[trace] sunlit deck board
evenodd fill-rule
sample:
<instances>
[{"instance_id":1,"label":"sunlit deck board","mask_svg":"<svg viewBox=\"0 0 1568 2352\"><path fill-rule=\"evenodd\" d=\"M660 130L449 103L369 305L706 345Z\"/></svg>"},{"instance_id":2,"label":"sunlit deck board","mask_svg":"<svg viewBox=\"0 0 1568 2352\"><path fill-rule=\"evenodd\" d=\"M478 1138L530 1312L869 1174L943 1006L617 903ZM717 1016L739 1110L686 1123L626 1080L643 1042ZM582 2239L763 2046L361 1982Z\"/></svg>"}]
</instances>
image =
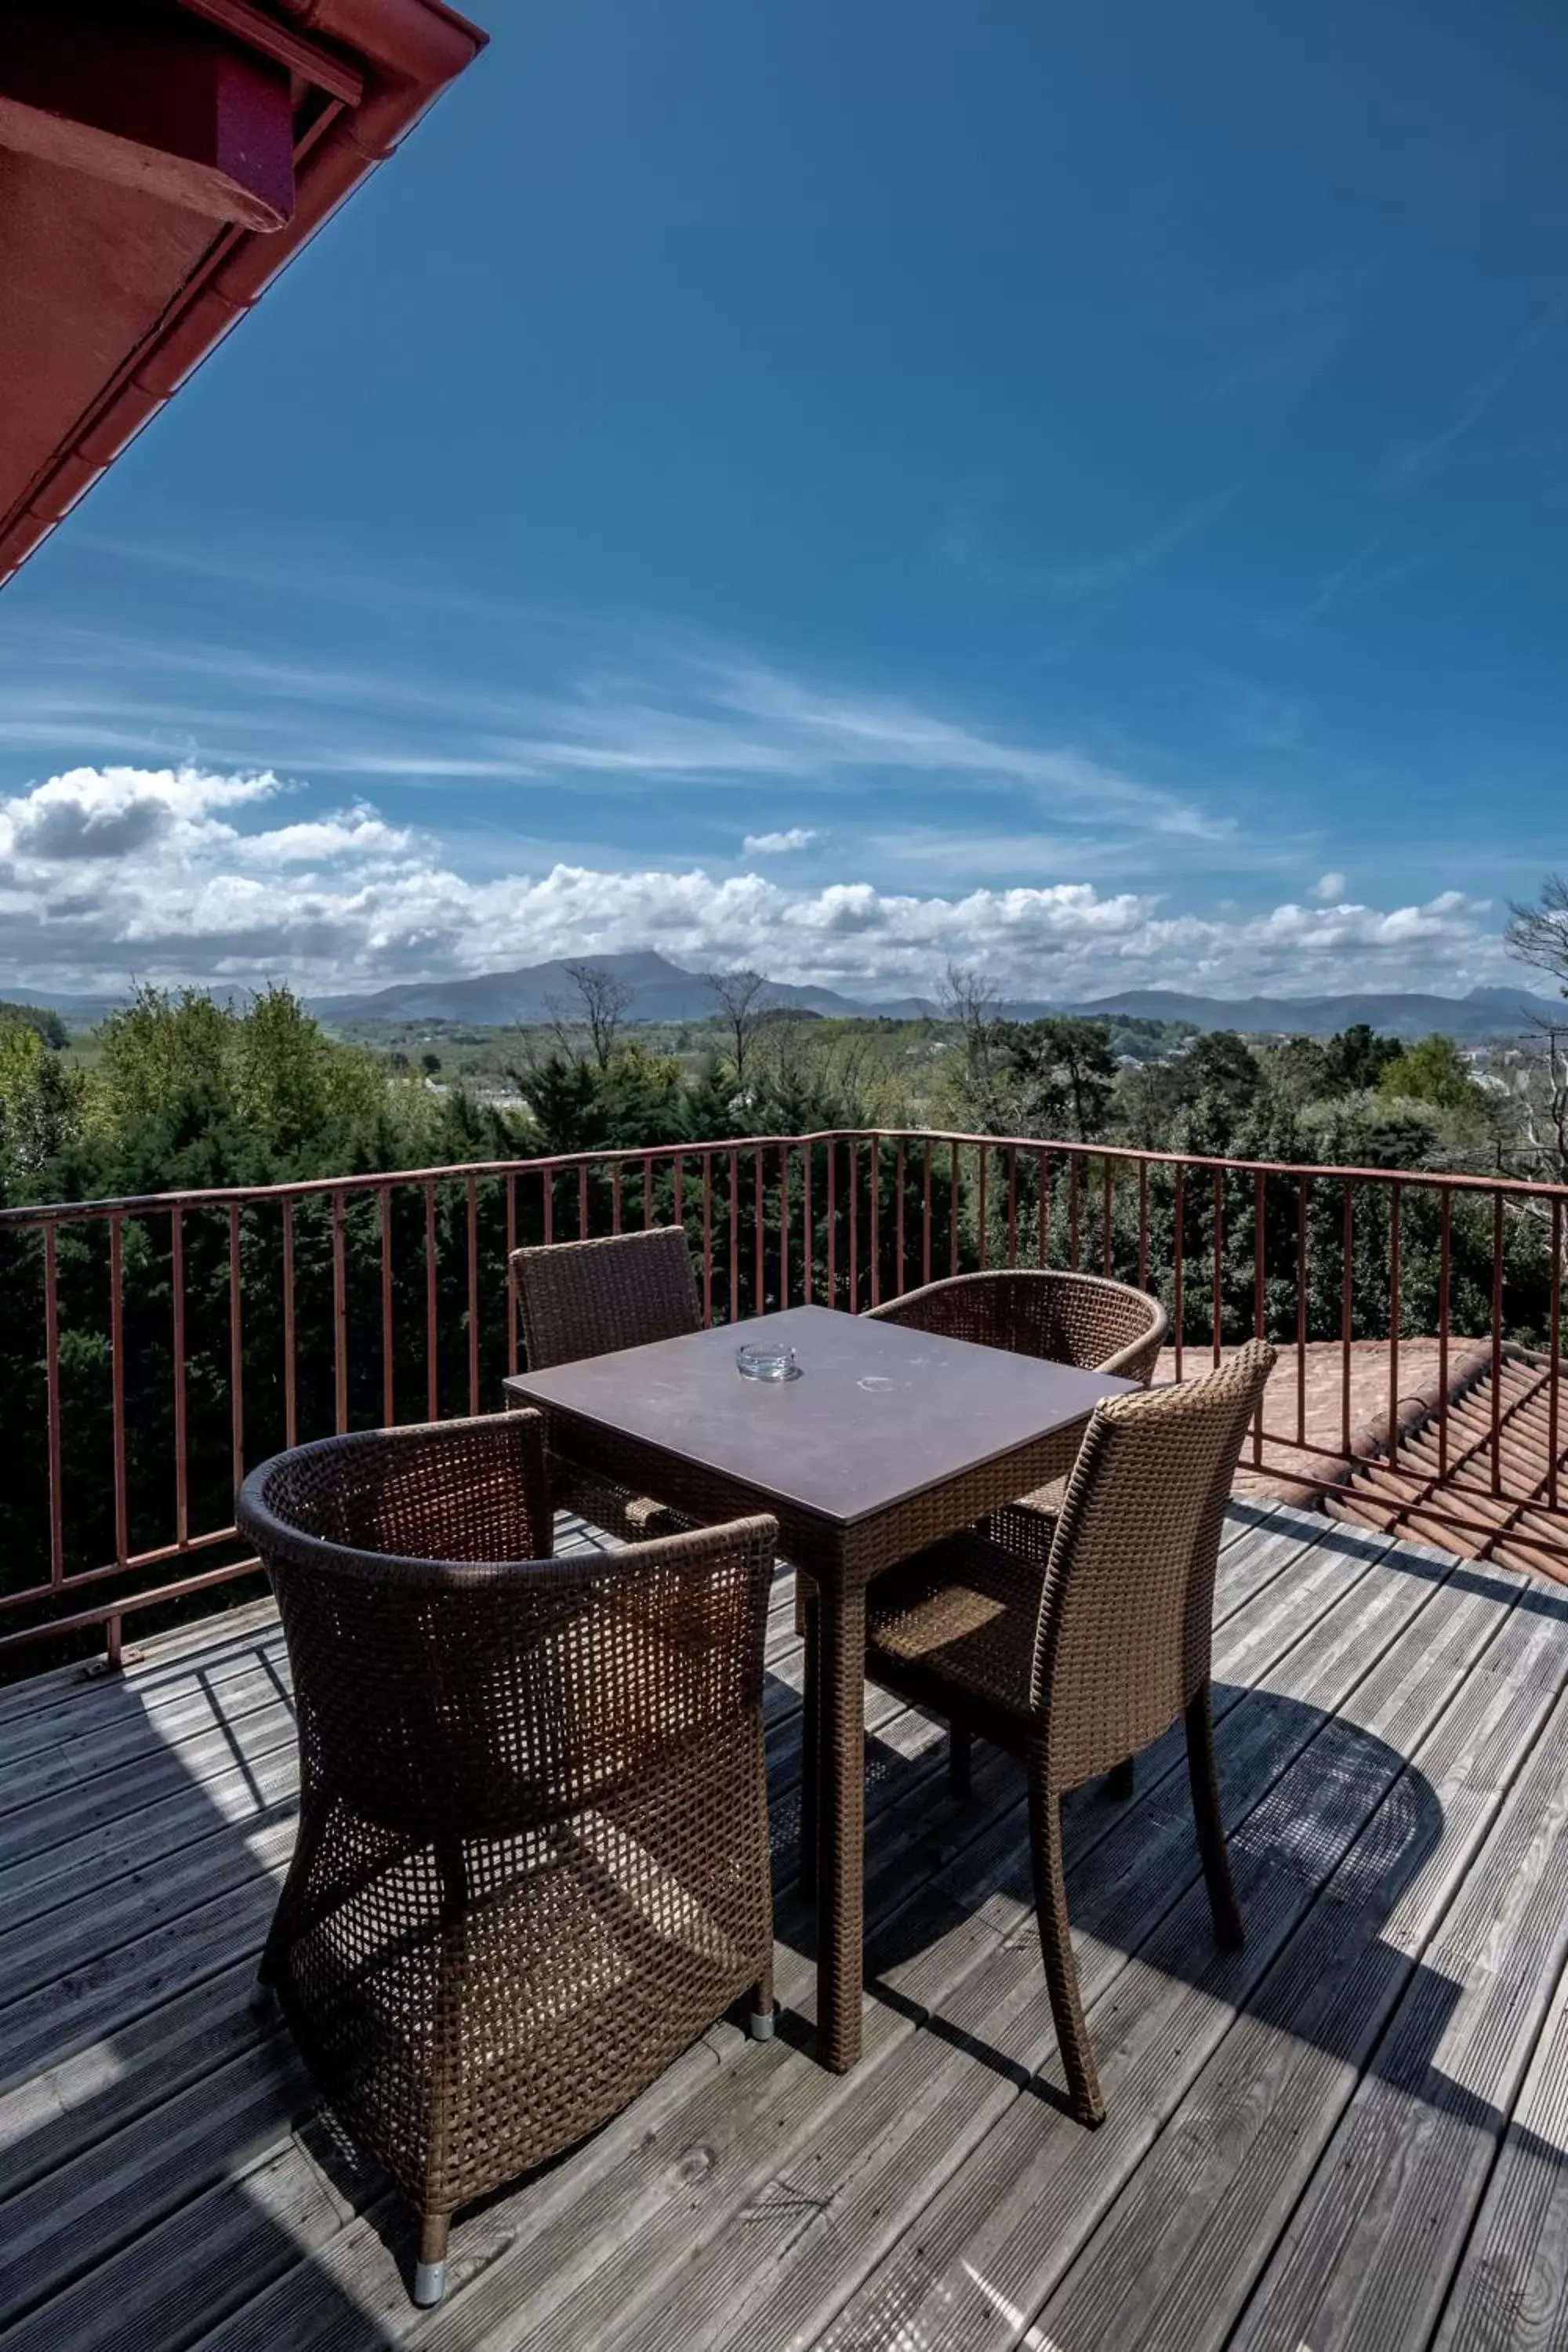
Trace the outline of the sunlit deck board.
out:
<instances>
[{"instance_id":1,"label":"sunlit deck board","mask_svg":"<svg viewBox=\"0 0 1568 2352\"><path fill-rule=\"evenodd\" d=\"M1236 1513L1222 1565L1216 1655L1219 1762L1249 1932L1242 1955L1220 1956L1209 1937L1177 1740L1149 1752L1130 1806L1089 1789L1069 1803L1069 1893L1110 2118L1092 2135L1068 2120L1029 1906L1022 1775L982 1748L970 1797L950 1793L937 1729L868 1694L868 2000L863 2066L831 2078L809 2056L810 1919L794 1889L801 1664L786 1582L770 1617L768 1704L784 2031L768 2046L721 2024L624 2116L549 2171L459 2221L445 2307L418 2315L406 2298L407 2232L395 2201L334 2142L283 2036L255 2025L245 1995L293 1824L287 1664L265 1609L150 1644L122 1680L48 1678L0 1710L0 2347L447 2346L453 2352L800 2345L913 2352L1251 2344L1432 2343L1458 2279L1445 2352L1509 2341L1568 2345L1549 2276L1563 2241L1563 2096L1536 2042L1562 2032L1568 1829L1568 1595L1283 1508ZM1390 2219L1355 2235L1356 2294L1323 2290L1324 2250L1366 2210ZM1522 2295L1543 2318L1531 2335L1496 2332ZM1356 2215L1338 2211L1347 2152L1363 2176ZM1441 2231L1409 2226L1440 2185Z\"/></svg>"}]
</instances>

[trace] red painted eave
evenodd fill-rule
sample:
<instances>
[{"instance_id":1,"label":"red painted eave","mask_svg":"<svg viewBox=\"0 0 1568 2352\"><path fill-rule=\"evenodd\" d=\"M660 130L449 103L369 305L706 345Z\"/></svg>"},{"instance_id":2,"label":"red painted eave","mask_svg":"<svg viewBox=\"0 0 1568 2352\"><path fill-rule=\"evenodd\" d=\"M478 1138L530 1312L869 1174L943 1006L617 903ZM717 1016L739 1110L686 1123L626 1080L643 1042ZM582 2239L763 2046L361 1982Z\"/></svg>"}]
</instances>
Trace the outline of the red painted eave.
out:
<instances>
[{"instance_id":1,"label":"red painted eave","mask_svg":"<svg viewBox=\"0 0 1568 2352\"><path fill-rule=\"evenodd\" d=\"M68 144L55 160L0 151L24 201L0 205L11 226L0 238L0 312L31 320L23 400L0 398L0 586L234 325L338 205L391 153L430 103L470 64L488 37L441 0L143 0L151 21L167 24L172 5L255 60L260 72L286 80L292 111L293 205L284 225L266 232L181 208L161 185L151 194L74 171Z\"/></svg>"}]
</instances>

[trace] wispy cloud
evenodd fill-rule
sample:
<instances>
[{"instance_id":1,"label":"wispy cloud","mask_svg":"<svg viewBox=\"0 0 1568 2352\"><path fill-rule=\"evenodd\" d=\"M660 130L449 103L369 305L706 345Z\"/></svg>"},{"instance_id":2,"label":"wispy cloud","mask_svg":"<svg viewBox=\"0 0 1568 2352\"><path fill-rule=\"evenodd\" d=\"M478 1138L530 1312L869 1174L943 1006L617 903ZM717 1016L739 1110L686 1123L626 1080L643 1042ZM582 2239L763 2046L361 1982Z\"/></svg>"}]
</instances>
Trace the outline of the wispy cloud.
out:
<instances>
[{"instance_id":1,"label":"wispy cloud","mask_svg":"<svg viewBox=\"0 0 1568 2352\"><path fill-rule=\"evenodd\" d=\"M1500 399L1568 314L1568 290L1566 287L1541 310L1500 358L1471 383L1459 401L1451 422L1438 433L1397 451L1386 464L1379 478L1380 487L1394 493L1413 488Z\"/></svg>"},{"instance_id":2,"label":"wispy cloud","mask_svg":"<svg viewBox=\"0 0 1568 2352\"><path fill-rule=\"evenodd\" d=\"M1329 260L1279 273L1261 285L1212 298L1204 306L1212 335L1226 345L1224 355L1199 372L1192 387L1197 399L1221 404L1263 391L1304 389L1325 373L1352 338L1384 264L1379 258L1349 263Z\"/></svg>"},{"instance_id":3,"label":"wispy cloud","mask_svg":"<svg viewBox=\"0 0 1568 2352\"><path fill-rule=\"evenodd\" d=\"M1316 883L1312 885L1309 894L1314 900L1323 904L1337 904L1343 899L1346 889L1346 877L1342 871L1330 870L1321 875Z\"/></svg>"},{"instance_id":4,"label":"wispy cloud","mask_svg":"<svg viewBox=\"0 0 1568 2352\"><path fill-rule=\"evenodd\" d=\"M1004 594L1042 596L1065 601L1114 598L1142 583L1187 543L1200 535L1232 504L1243 485L1234 481L1180 513L1167 523L1132 544L1072 562L1016 560L998 551L989 542L972 507L956 507L939 533L939 553L967 583Z\"/></svg>"}]
</instances>

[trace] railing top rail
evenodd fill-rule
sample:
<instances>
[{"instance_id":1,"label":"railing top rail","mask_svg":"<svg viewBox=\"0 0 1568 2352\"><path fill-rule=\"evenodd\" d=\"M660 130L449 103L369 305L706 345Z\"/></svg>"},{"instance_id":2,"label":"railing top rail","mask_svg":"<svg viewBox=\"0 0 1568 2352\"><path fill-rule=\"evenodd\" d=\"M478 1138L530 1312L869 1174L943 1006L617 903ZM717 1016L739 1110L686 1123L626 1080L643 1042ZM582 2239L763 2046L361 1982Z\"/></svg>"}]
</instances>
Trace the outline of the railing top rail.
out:
<instances>
[{"instance_id":1,"label":"railing top rail","mask_svg":"<svg viewBox=\"0 0 1568 2352\"><path fill-rule=\"evenodd\" d=\"M844 1141L926 1142L1062 1154L1079 1154L1129 1163L1257 1175L1383 1184L1417 1184L1432 1189L1568 1203L1568 1185L1497 1174L1250 1160L1066 1139L975 1133L963 1130L892 1126L711 1139L302 1179L259 1186L235 1185L73 1202L29 1204L0 1209L0 1229L27 1229L117 1215L170 1214L173 1211L378 1192L385 1188L470 1179L502 1178L605 1166Z\"/></svg>"}]
</instances>

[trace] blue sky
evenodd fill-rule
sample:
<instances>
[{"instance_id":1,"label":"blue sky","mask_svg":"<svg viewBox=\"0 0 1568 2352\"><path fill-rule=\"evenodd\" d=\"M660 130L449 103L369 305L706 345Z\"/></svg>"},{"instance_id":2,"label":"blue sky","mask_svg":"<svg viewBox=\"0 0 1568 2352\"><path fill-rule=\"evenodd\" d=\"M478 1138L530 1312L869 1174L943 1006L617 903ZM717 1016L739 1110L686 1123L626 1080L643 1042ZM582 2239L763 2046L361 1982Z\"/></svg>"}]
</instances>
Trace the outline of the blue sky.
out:
<instances>
[{"instance_id":1,"label":"blue sky","mask_svg":"<svg viewBox=\"0 0 1568 2352\"><path fill-rule=\"evenodd\" d=\"M1449 988L1514 976L1496 941L1506 901L1564 862L1568 698L1568 19L1548 5L1059 5L742 7L683 0L491 0L492 47L0 599L0 785L11 865L0 965L6 984L89 986L139 973L356 984L637 943L878 992L931 985L952 957L1046 996L1161 984L1310 992L1367 982Z\"/></svg>"}]
</instances>

